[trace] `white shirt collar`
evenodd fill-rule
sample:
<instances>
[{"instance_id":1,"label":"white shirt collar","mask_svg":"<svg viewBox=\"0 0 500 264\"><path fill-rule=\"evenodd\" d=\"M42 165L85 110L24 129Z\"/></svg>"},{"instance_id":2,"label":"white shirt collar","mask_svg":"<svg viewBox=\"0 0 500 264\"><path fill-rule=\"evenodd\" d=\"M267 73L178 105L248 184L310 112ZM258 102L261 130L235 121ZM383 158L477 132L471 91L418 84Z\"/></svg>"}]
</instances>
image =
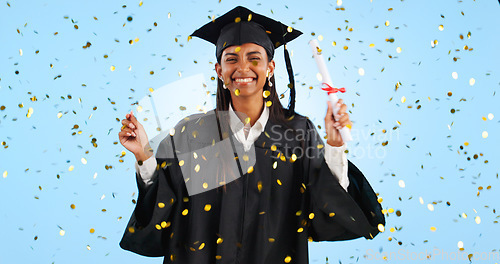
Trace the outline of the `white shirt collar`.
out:
<instances>
[{"instance_id":1,"label":"white shirt collar","mask_svg":"<svg viewBox=\"0 0 500 264\"><path fill-rule=\"evenodd\" d=\"M231 129L235 135L236 139L241 143L245 145L246 151L253 144L264 130L266 125L269 118L269 110L264 104L263 106L264 108L260 116L253 126L250 126L250 123L244 124L239 118L236 114L230 103L229 108L229 113L230 125ZM248 131L247 135L246 137L244 129Z\"/></svg>"}]
</instances>

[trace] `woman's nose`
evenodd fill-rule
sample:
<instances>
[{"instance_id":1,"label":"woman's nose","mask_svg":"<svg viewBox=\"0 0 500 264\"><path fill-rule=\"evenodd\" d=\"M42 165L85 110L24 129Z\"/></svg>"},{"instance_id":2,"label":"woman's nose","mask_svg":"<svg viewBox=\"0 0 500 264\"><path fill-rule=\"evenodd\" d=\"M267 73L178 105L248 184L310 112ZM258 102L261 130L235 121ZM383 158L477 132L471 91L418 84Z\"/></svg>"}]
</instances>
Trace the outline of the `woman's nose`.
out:
<instances>
[{"instance_id":1,"label":"woman's nose","mask_svg":"<svg viewBox=\"0 0 500 264\"><path fill-rule=\"evenodd\" d=\"M244 60L239 62L237 70L242 72L246 72L249 71L250 67L250 65L251 65L249 61Z\"/></svg>"}]
</instances>

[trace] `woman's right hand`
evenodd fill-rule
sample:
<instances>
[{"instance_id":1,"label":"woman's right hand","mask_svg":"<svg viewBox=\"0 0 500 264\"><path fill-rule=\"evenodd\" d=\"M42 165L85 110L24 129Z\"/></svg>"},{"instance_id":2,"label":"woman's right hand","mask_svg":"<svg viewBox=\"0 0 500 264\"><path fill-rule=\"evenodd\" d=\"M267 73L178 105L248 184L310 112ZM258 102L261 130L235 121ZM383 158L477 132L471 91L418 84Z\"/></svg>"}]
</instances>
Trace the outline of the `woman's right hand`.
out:
<instances>
[{"instance_id":1,"label":"woman's right hand","mask_svg":"<svg viewBox=\"0 0 500 264\"><path fill-rule=\"evenodd\" d=\"M143 127L137 120L132 111L126 115L126 118L121 120L122 126L121 130L118 134L120 142L125 148L133 153L138 161L144 161L148 159L152 155L152 151L146 151L146 147L149 146L149 141L146 133Z\"/></svg>"}]
</instances>

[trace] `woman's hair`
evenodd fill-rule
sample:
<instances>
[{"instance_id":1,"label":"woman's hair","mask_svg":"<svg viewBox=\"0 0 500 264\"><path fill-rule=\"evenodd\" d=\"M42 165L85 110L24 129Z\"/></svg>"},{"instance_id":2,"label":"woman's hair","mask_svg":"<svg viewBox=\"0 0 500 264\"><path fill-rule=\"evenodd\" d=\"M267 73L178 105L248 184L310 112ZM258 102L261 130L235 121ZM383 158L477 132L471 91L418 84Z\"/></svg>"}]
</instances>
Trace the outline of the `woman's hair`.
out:
<instances>
[{"instance_id":1,"label":"woman's hair","mask_svg":"<svg viewBox=\"0 0 500 264\"><path fill-rule=\"evenodd\" d=\"M271 100L272 104L269 108L269 119L275 121L279 123L283 123L287 117L286 114L286 109L284 109L279 99L279 95L277 94L275 80L274 75L269 79L273 85L269 86L268 82L266 81L264 86L263 91L270 90L270 95L263 101ZM229 111L229 105L231 102L231 95L229 89L224 89L222 80L218 79L217 87L216 100L216 111Z\"/></svg>"}]
</instances>

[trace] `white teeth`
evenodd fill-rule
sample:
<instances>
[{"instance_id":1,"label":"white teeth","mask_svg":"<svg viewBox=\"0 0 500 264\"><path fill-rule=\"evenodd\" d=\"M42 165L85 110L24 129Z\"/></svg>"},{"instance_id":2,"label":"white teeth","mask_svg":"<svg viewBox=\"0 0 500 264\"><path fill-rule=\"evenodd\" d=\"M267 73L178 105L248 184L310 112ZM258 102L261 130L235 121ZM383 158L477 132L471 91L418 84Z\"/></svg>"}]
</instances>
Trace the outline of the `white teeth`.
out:
<instances>
[{"instance_id":1,"label":"white teeth","mask_svg":"<svg viewBox=\"0 0 500 264\"><path fill-rule=\"evenodd\" d=\"M237 78L236 77L235 82L244 83L248 83L253 81L253 78Z\"/></svg>"}]
</instances>

